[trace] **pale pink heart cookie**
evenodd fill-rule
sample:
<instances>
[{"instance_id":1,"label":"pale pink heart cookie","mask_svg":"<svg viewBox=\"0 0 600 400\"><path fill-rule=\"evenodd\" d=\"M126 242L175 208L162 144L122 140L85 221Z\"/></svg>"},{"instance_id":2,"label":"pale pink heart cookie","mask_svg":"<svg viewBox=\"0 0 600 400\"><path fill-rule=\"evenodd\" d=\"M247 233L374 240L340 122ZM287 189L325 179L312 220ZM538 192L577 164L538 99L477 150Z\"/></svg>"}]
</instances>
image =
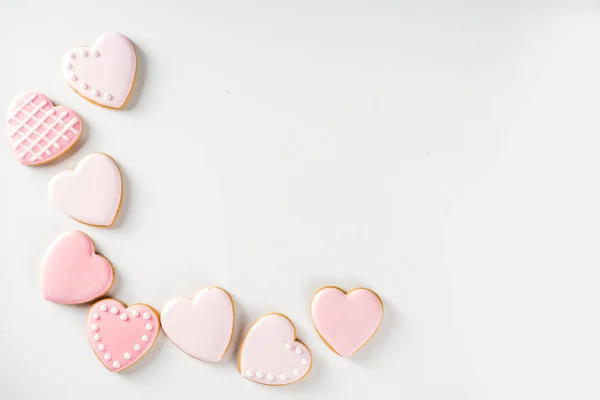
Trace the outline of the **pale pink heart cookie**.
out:
<instances>
[{"instance_id":1,"label":"pale pink heart cookie","mask_svg":"<svg viewBox=\"0 0 600 400\"><path fill-rule=\"evenodd\" d=\"M46 95L38 92L28 92L20 95L10 104L8 115L8 136L14 155L22 165L39 165L51 161L60 156L72 147L80 137L82 129L82 124L79 115L69 108L61 106L55 106Z\"/></svg>"},{"instance_id":2,"label":"pale pink heart cookie","mask_svg":"<svg viewBox=\"0 0 600 400\"><path fill-rule=\"evenodd\" d=\"M93 242L87 235L79 231L71 231L63 234L57 238L47 251L42 264L41 279L41 288L45 299L59 304L79 304L91 301L105 294L110 288L114 281L114 271L109 261L103 257L96 254Z\"/></svg>"},{"instance_id":3,"label":"pale pink heart cookie","mask_svg":"<svg viewBox=\"0 0 600 400\"><path fill-rule=\"evenodd\" d=\"M113 372L123 371L141 359L152 348L160 330L160 320L157 312L145 304L134 304L127 308L120 302L114 299L105 299L96 303L90 308L87 318L87 333L89 341L96 355L106 368Z\"/></svg>"},{"instance_id":4,"label":"pale pink heart cookie","mask_svg":"<svg viewBox=\"0 0 600 400\"><path fill-rule=\"evenodd\" d=\"M280 386L294 383L302 379L309 373L312 366L312 356L308 347L296 339L295 327L289 318L281 314L273 313L264 316L252 325L240 347L238 361L238 369L245 378L254 382L267 385Z\"/></svg>"},{"instance_id":5,"label":"pale pink heart cookie","mask_svg":"<svg viewBox=\"0 0 600 400\"><path fill-rule=\"evenodd\" d=\"M80 162L75 170L69 170L58 173L49 183L49 194L53 203L61 212L78 221L89 225L103 227L112 225L116 218L120 209L122 194L122 180L118 166L110 156L102 153L94 153L87 156Z\"/></svg>"},{"instance_id":6,"label":"pale pink heart cookie","mask_svg":"<svg viewBox=\"0 0 600 400\"><path fill-rule=\"evenodd\" d=\"M324 341L334 352L342 357L348 357L358 351L369 341L379 328L383 315L383 303L377 294L369 289L357 288L346 293L338 287L328 286L318 290L311 301L311 314L316 330Z\"/></svg>"},{"instance_id":7,"label":"pale pink heart cookie","mask_svg":"<svg viewBox=\"0 0 600 400\"><path fill-rule=\"evenodd\" d=\"M122 108L125 104L133 87L136 71L136 56L133 45L125 36L115 33L103 33L92 46L85 46L75 47L68 51L63 59L62 71L70 87L84 98L96 104L106 107L117 109Z\"/></svg>"},{"instance_id":8,"label":"pale pink heart cookie","mask_svg":"<svg viewBox=\"0 0 600 400\"><path fill-rule=\"evenodd\" d=\"M185 298L177 298L169 301L164 307L161 313L162 328L171 341L185 353L199 360L209 362L217 362L221 360L229 347L233 334L235 313L232 297L224 290L217 287L212 287L200 291L193 299Z\"/></svg>"}]
</instances>

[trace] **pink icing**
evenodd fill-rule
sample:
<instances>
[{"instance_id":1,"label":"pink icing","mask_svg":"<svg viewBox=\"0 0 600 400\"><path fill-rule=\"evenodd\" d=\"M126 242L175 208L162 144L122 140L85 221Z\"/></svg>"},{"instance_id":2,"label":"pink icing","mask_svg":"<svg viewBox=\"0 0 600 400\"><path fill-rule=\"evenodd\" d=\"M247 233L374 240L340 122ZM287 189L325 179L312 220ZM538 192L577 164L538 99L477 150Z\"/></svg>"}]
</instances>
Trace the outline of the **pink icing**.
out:
<instances>
[{"instance_id":1,"label":"pink icing","mask_svg":"<svg viewBox=\"0 0 600 400\"><path fill-rule=\"evenodd\" d=\"M238 363L240 372L245 378L255 382L267 385L284 385L296 382L308 374L312 365L312 356L308 347L296 340L294 326L288 318L280 314L267 314L257 321L249 330L241 346Z\"/></svg>"},{"instance_id":2,"label":"pink icing","mask_svg":"<svg viewBox=\"0 0 600 400\"><path fill-rule=\"evenodd\" d=\"M160 324L158 315L148 306L141 304L136 304L126 308L119 301L112 299L105 299L94 304L89 311L87 318L87 333L89 341L98 359L112 372L119 372L129 367L143 357L151 348L158 335ZM113 313L114 308L117 313Z\"/></svg>"},{"instance_id":3,"label":"pink icing","mask_svg":"<svg viewBox=\"0 0 600 400\"><path fill-rule=\"evenodd\" d=\"M95 254L93 242L87 235L78 231L70 231L59 236L49 248L46 253L42 264L41 283L42 291L45 299L56 303L67 304L78 304L91 301L107 292L112 285L114 277L114 272L109 262L101 256Z\"/></svg>"},{"instance_id":4,"label":"pink icing","mask_svg":"<svg viewBox=\"0 0 600 400\"><path fill-rule=\"evenodd\" d=\"M101 153L95 153L85 157L74 170L63 171L56 175L49 183L49 194L52 201L59 210L70 217L83 223L96 226L110 226L116 218L120 207L122 188L121 176L118 167L111 157Z\"/></svg>"},{"instance_id":5,"label":"pink icing","mask_svg":"<svg viewBox=\"0 0 600 400\"><path fill-rule=\"evenodd\" d=\"M380 325L383 315L383 306L381 301L375 293L367 289L355 289L346 294L338 288L326 287L316 293L311 304L311 313L314 324L319 334L328 345L339 355L343 357L349 357L365 345L375 333Z\"/></svg>"},{"instance_id":6,"label":"pink icing","mask_svg":"<svg viewBox=\"0 0 600 400\"><path fill-rule=\"evenodd\" d=\"M55 107L47 96L38 92L30 92L19 95L10 105L8 115L8 136L14 155L22 165L33 165L45 163L58 157L64 153L76 143L81 133L82 126L80 117L71 108L59 106Z\"/></svg>"},{"instance_id":7,"label":"pink icing","mask_svg":"<svg viewBox=\"0 0 600 400\"><path fill-rule=\"evenodd\" d=\"M177 298L169 301L164 307L161 314L161 320L163 329L171 341L184 352L193 357L206 362L217 362L221 360L229 345L233 333L234 319L234 307L231 298L227 292L220 288L213 287L202 290L193 299L185 298Z\"/></svg>"},{"instance_id":8,"label":"pink icing","mask_svg":"<svg viewBox=\"0 0 600 400\"><path fill-rule=\"evenodd\" d=\"M115 33L105 33L100 36L92 46L74 47L64 56L62 70L68 84L78 93L88 100L110 108L121 108L126 102L134 82L136 70L136 55L132 44L125 36Z\"/></svg>"}]
</instances>

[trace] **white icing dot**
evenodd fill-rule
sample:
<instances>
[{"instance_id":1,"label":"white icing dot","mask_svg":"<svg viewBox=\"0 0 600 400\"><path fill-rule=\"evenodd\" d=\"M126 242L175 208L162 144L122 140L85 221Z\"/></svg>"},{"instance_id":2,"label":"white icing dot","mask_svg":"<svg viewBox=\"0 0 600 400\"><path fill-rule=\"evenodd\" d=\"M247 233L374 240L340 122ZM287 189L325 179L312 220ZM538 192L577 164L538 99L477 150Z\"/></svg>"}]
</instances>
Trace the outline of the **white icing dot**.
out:
<instances>
[{"instance_id":1,"label":"white icing dot","mask_svg":"<svg viewBox=\"0 0 600 400\"><path fill-rule=\"evenodd\" d=\"M295 353L299 355L302 354L302 349L299 347L298 346L295 350Z\"/></svg>"},{"instance_id":2,"label":"white icing dot","mask_svg":"<svg viewBox=\"0 0 600 400\"><path fill-rule=\"evenodd\" d=\"M273 381L274 380L274 376L272 374L268 373L266 376L269 381Z\"/></svg>"},{"instance_id":3,"label":"white icing dot","mask_svg":"<svg viewBox=\"0 0 600 400\"><path fill-rule=\"evenodd\" d=\"M72 64L68 63L66 66L67 69L72 69Z\"/></svg>"},{"instance_id":4,"label":"white icing dot","mask_svg":"<svg viewBox=\"0 0 600 400\"><path fill-rule=\"evenodd\" d=\"M96 313L94 313L93 312L92 317L94 320L98 320L99 319L99 315Z\"/></svg>"},{"instance_id":5,"label":"white icing dot","mask_svg":"<svg viewBox=\"0 0 600 400\"><path fill-rule=\"evenodd\" d=\"M83 50L81 52L81 56L83 57L87 57L88 55L87 51Z\"/></svg>"},{"instance_id":6,"label":"white icing dot","mask_svg":"<svg viewBox=\"0 0 600 400\"><path fill-rule=\"evenodd\" d=\"M81 82L80 87L81 85L81 88L85 90L86 88L87 90L88 86L86 82Z\"/></svg>"},{"instance_id":7,"label":"white icing dot","mask_svg":"<svg viewBox=\"0 0 600 400\"><path fill-rule=\"evenodd\" d=\"M77 77L74 73L71 77L72 82L73 81L76 81L77 79Z\"/></svg>"},{"instance_id":8,"label":"white icing dot","mask_svg":"<svg viewBox=\"0 0 600 400\"><path fill-rule=\"evenodd\" d=\"M289 350L290 349L292 349L292 344L288 342L286 342L285 347L285 348Z\"/></svg>"},{"instance_id":9,"label":"white icing dot","mask_svg":"<svg viewBox=\"0 0 600 400\"><path fill-rule=\"evenodd\" d=\"M111 355L108 353L107 352L104 356L104 359L108 361L109 360L111 360Z\"/></svg>"},{"instance_id":10,"label":"white icing dot","mask_svg":"<svg viewBox=\"0 0 600 400\"><path fill-rule=\"evenodd\" d=\"M98 348L100 351L104 351L105 350L105 346L104 344L100 344L99 343Z\"/></svg>"},{"instance_id":11,"label":"white icing dot","mask_svg":"<svg viewBox=\"0 0 600 400\"><path fill-rule=\"evenodd\" d=\"M112 99L112 95L109 93L105 93L104 96L105 100L110 101Z\"/></svg>"},{"instance_id":12,"label":"white icing dot","mask_svg":"<svg viewBox=\"0 0 600 400\"><path fill-rule=\"evenodd\" d=\"M104 312L108 311L107 310L107 306L106 305L102 305L101 307L100 305L100 310Z\"/></svg>"},{"instance_id":13,"label":"white icing dot","mask_svg":"<svg viewBox=\"0 0 600 400\"><path fill-rule=\"evenodd\" d=\"M146 312L146 313L143 314L143 318L147 320L150 319L150 314Z\"/></svg>"},{"instance_id":14,"label":"white icing dot","mask_svg":"<svg viewBox=\"0 0 600 400\"><path fill-rule=\"evenodd\" d=\"M141 348L139 344L135 344L134 346L134 350L139 351L141 350Z\"/></svg>"},{"instance_id":15,"label":"white icing dot","mask_svg":"<svg viewBox=\"0 0 600 400\"><path fill-rule=\"evenodd\" d=\"M307 360L303 358L300 362L302 363L300 364L306 365L308 364L308 360Z\"/></svg>"},{"instance_id":16,"label":"white icing dot","mask_svg":"<svg viewBox=\"0 0 600 400\"><path fill-rule=\"evenodd\" d=\"M120 364L118 361L114 361L112 365L113 365L114 368L120 368L121 365Z\"/></svg>"},{"instance_id":17,"label":"white icing dot","mask_svg":"<svg viewBox=\"0 0 600 400\"><path fill-rule=\"evenodd\" d=\"M118 315L119 311L116 307L112 307L110 311L111 311L111 313L116 315L117 313Z\"/></svg>"},{"instance_id":18,"label":"white icing dot","mask_svg":"<svg viewBox=\"0 0 600 400\"><path fill-rule=\"evenodd\" d=\"M132 313L133 316L138 317L140 315L138 310L133 310Z\"/></svg>"},{"instance_id":19,"label":"white icing dot","mask_svg":"<svg viewBox=\"0 0 600 400\"><path fill-rule=\"evenodd\" d=\"M100 341L100 336L99 334L95 334L93 337L94 340L96 341Z\"/></svg>"},{"instance_id":20,"label":"white icing dot","mask_svg":"<svg viewBox=\"0 0 600 400\"><path fill-rule=\"evenodd\" d=\"M281 373L280 378L282 381L286 381L287 380L287 376L284 374L282 374Z\"/></svg>"},{"instance_id":21,"label":"white icing dot","mask_svg":"<svg viewBox=\"0 0 600 400\"><path fill-rule=\"evenodd\" d=\"M75 54L72 52L70 52L69 55L70 58L73 59L75 58Z\"/></svg>"},{"instance_id":22,"label":"white icing dot","mask_svg":"<svg viewBox=\"0 0 600 400\"><path fill-rule=\"evenodd\" d=\"M125 321L129 318L128 317L125 313L121 315L120 318L121 320Z\"/></svg>"},{"instance_id":23,"label":"white icing dot","mask_svg":"<svg viewBox=\"0 0 600 400\"><path fill-rule=\"evenodd\" d=\"M247 370L245 374L247 377L253 377L253 374L251 370Z\"/></svg>"},{"instance_id":24,"label":"white icing dot","mask_svg":"<svg viewBox=\"0 0 600 400\"><path fill-rule=\"evenodd\" d=\"M94 331L98 331L98 326L96 324L92 324L90 327L91 330Z\"/></svg>"},{"instance_id":25,"label":"white icing dot","mask_svg":"<svg viewBox=\"0 0 600 400\"><path fill-rule=\"evenodd\" d=\"M297 369L295 369L292 371L294 375L299 375L300 373L301 372Z\"/></svg>"},{"instance_id":26,"label":"white icing dot","mask_svg":"<svg viewBox=\"0 0 600 400\"><path fill-rule=\"evenodd\" d=\"M146 330L151 331L153 328L152 324L146 324L145 327Z\"/></svg>"},{"instance_id":27,"label":"white icing dot","mask_svg":"<svg viewBox=\"0 0 600 400\"><path fill-rule=\"evenodd\" d=\"M92 92L94 96L99 96L100 94L98 90L97 89L93 89Z\"/></svg>"},{"instance_id":28,"label":"white icing dot","mask_svg":"<svg viewBox=\"0 0 600 400\"><path fill-rule=\"evenodd\" d=\"M141 339L145 342L147 342L149 339L147 335L143 335Z\"/></svg>"},{"instance_id":29,"label":"white icing dot","mask_svg":"<svg viewBox=\"0 0 600 400\"><path fill-rule=\"evenodd\" d=\"M100 55L98 51L94 51L93 56L95 57L99 57Z\"/></svg>"},{"instance_id":30,"label":"white icing dot","mask_svg":"<svg viewBox=\"0 0 600 400\"><path fill-rule=\"evenodd\" d=\"M261 377L262 379L263 375L260 371L257 371L255 375L256 377L260 379Z\"/></svg>"},{"instance_id":31,"label":"white icing dot","mask_svg":"<svg viewBox=\"0 0 600 400\"><path fill-rule=\"evenodd\" d=\"M131 358L131 357L130 353L126 352L123 357L125 358L123 359L130 360Z\"/></svg>"}]
</instances>

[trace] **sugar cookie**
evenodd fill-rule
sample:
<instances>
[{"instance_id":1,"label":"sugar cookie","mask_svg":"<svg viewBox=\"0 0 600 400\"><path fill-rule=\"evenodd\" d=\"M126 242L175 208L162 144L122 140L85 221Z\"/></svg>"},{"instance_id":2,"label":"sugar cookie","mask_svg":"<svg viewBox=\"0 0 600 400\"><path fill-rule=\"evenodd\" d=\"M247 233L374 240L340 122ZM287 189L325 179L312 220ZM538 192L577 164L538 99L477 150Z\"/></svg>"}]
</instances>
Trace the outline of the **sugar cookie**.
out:
<instances>
[{"instance_id":1,"label":"sugar cookie","mask_svg":"<svg viewBox=\"0 0 600 400\"><path fill-rule=\"evenodd\" d=\"M342 357L348 357L364 347L377 331L383 318L383 304L379 296L370 289L357 288L346 293L340 288L333 286L326 286L318 290L311 301L311 314L314 325L319 335L330 349Z\"/></svg>"},{"instance_id":2,"label":"sugar cookie","mask_svg":"<svg viewBox=\"0 0 600 400\"><path fill-rule=\"evenodd\" d=\"M207 362L217 362L221 360L229 347L233 335L235 314L233 301L228 292L217 286L201 290L193 299L185 298L177 298L169 301L164 307L161 313L162 328L171 341L181 350L192 357Z\"/></svg>"},{"instance_id":3,"label":"sugar cookie","mask_svg":"<svg viewBox=\"0 0 600 400\"><path fill-rule=\"evenodd\" d=\"M46 300L62 304L79 304L89 302L107 293L114 281L114 271L109 261L105 258L96 254L93 242L87 235L79 231L70 231L59 236L47 250L42 264L41 277L41 286L43 295Z\"/></svg>"},{"instance_id":4,"label":"sugar cookie","mask_svg":"<svg viewBox=\"0 0 600 400\"><path fill-rule=\"evenodd\" d=\"M96 303L90 308L87 318L87 333L89 341L96 355L106 368L113 372L119 372L125 370L138 361L152 348L160 330L160 319L158 313L150 306L143 304L135 304L126 308L124 304L114 299L105 299Z\"/></svg>"},{"instance_id":5,"label":"sugar cookie","mask_svg":"<svg viewBox=\"0 0 600 400\"><path fill-rule=\"evenodd\" d=\"M69 170L58 173L49 183L49 194L53 203L61 212L78 221L88 225L103 227L112 225L117 217L120 209L122 194L122 180L118 166L110 156L102 153L94 153L85 157L79 164L75 170Z\"/></svg>"},{"instance_id":6,"label":"sugar cookie","mask_svg":"<svg viewBox=\"0 0 600 400\"><path fill-rule=\"evenodd\" d=\"M115 109L122 108L127 101L134 84L136 72L136 55L133 45L125 36L115 33L103 33L92 46L81 46L70 49L63 58L62 72L67 82L72 89L87 100L98 105Z\"/></svg>"},{"instance_id":7,"label":"sugar cookie","mask_svg":"<svg viewBox=\"0 0 600 400\"><path fill-rule=\"evenodd\" d=\"M7 123L8 123L8 136L14 155L22 165L40 165L51 161L68 151L77 141L81 135L82 128L81 117L71 109L63 106L54 106L47 96L39 92L30 92L21 94L14 99L9 108Z\"/></svg>"},{"instance_id":8,"label":"sugar cookie","mask_svg":"<svg viewBox=\"0 0 600 400\"><path fill-rule=\"evenodd\" d=\"M296 338L295 327L289 318L281 314L271 313L262 317L251 326L240 347L238 359L238 369L243 377L254 382L267 385L280 386L294 383L304 378L309 373L312 366L312 355L310 349Z\"/></svg>"}]
</instances>

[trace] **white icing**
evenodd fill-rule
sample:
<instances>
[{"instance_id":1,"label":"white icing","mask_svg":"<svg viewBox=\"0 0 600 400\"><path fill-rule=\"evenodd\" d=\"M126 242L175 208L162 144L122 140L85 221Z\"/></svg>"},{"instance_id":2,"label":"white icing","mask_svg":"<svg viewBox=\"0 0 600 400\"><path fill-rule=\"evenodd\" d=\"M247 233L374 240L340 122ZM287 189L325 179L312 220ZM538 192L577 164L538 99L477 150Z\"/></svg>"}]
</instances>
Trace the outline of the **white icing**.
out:
<instances>
[{"instance_id":1,"label":"white icing","mask_svg":"<svg viewBox=\"0 0 600 400\"><path fill-rule=\"evenodd\" d=\"M256 377L260 379L261 377L262 379L263 375L260 371L257 371L255 375Z\"/></svg>"},{"instance_id":2,"label":"white icing","mask_svg":"<svg viewBox=\"0 0 600 400\"><path fill-rule=\"evenodd\" d=\"M99 334L95 334L93 337L94 340L96 341L100 341L100 336Z\"/></svg>"},{"instance_id":3,"label":"white icing","mask_svg":"<svg viewBox=\"0 0 600 400\"><path fill-rule=\"evenodd\" d=\"M286 342L285 347L285 348L289 350L290 349L292 349L292 344L288 342Z\"/></svg>"},{"instance_id":4,"label":"white icing","mask_svg":"<svg viewBox=\"0 0 600 400\"><path fill-rule=\"evenodd\" d=\"M246 374L247 377L253 377L254 374L253 374L251 370L247 370L245 374Z\"/></svg>"},{"instance_id":5,"label":"white icing","mask_svg":"<svg viewBox=\"0 0 600 400\"><path fill-rule=\"evenodd\" d=\"M274 376L270 373L269 372L266 376L266 377L269 381L273 381L274 380Z\"/></svg>"},{"instance_id":6,"label":"white icing","mask_svg":"<svg viewBox=\"0 0 600 400\"><path fill-rule=\"evenodd\" d=\"M128 318L128 316L124 313L122 314L121 314L120 318L122 321L126 321Z\"/></svg>"},{"instance_id":7,"label":"white icing","mask_svg":"<svg viewBox=\"0 0 600 400\"><path fill-rule=\"evenodd\" d=\"M81 52L81 56L83 57L87 57L88 55L87 51L83 50Z\"/></svg>"},{"instance_id":8,"label":"white icing","mask_svg":"<svg viewBox=\"0 0 600 400\"><path fill-rule=\"evenodd\" d=\"M138 310L133 310L132 313L133 316L138 317L140 314Z\"/></svg>"},{"instance_id":9,"label":"white icing","mask_svg":"<svg viewBox=\"0 0 600 400\"><path fill-rule=\"evenodd\" d=\"M99 315L96 313L94 313L93 312L92 317L94 320L98 320L99 319Z\"/></svg>"},{"instance_id":10,"label":"white icing","mask_svg":"<svg viewBox=\"0 0 600 400\"><path fill-rule=\"evenodd\" d=\"M298 346L295 350L295 353L299 355L302 354L302 349L299 347Z\"/></svg>"},{"instance_id":11,"label":"white icing","mask_svg":"<svg viewBox=\"0 0 600 400\"><path fill-rule=\"evenodd\" d=\"M147 342L149 339L147 335L143 335L141 339L145 342Z\"/></svg>"},{"instance_id":12,"label":"white icing","mask_svg":"<svg viewBox=\"0 0 600 400\"><path fill-rule=\"evenodd\" d=\"M106 312L107 310L107 306L105 305L101 305L100 308L101 311Z\"/></svg>"},{"instance_id":13,"label":"white icing","mask_svg":"<svg viewBox=\"0 0 600 400\"><path fill-rule=\"evenodd\" d=\"M120 313L119 312L118 308L114 307L112 307L110 311L111 311L111 313L116 315L116 314Z\"/></svg>"},{"instance_id":14,"label":"white icing","mask_svg":"<svg viewBox=\"0 0 600 400\"><path fill-rule=\"evenodd\" d=\"M308 364L308 360L307 360L303 358L300 362L302 363L300 364L306 365Z\"/></svg>"},{"instance_id":15,"label":"white icing","mask_svg":"<svg viewBox=\"0 0 600 400\"><path fill-rule=\"evenodd\" d=\"M105 100L110 101L112 99L112 95L109 93L105 93L104 96Z\"/></svg>"},{"instance_id":16,"label":"white icing","mask_svg":"<svg viewBox=\"0 0 600 400\"><path fill-rule=\"evenodd\" d=\"M114 368L120 368L121 365L120 364L118 361L114 361L112 365L113 365Z\"/></svg>"},{"instance_id":17,"label":"white icing","mask_svg":"<svg viewBox=\"0 0 600 400\"><path fill-rule=\"evenodd\" d=\"M141 348L139 344L135 344L134 346L134 350L139 351L141 350Z\"/></svg>"},{"instance_id":18,"label":"white icing","mask_svg":"<svg viewBox=\"0 0 600 400\"><path fill-rule=\"evenodd\" d=\"M297 369L295 369L292 371L294 375L299 375L300 373L301 372Z\"/></svg>"},{"instance_id":19,"label":"white icing","mask_svg":"<svg viewBox=\"0 0 600 400\"><path fill-rule=\"evenodd\" d=\"M98 348L100 351L104 351L105 350L105 346L104 344L100 344L99 343Z\"/></svg>"},{"instance_id":20,"label":"white icing","mask_svg":"<svg viewBox=\"0 0 600 400\"><path fill-rule=\"evenodd\" d=\"M125 358L123 359L130 360L131 358L131 357L130 353L126 352L123 357Z\"/></svg>"},{"instance_id":21,"label":"white icing","mask_svg":"<svg viewBox=\"0 0 600 400\"><path fill-rule=\"evenodd\" d=\"M100 94L98 90L96 89L94 89L93 88L92 93L94 96L99 96Z\"/></svg>"},{"instance_id":22,"label":"white icing","mask_svg":"<svg viewBox=\"0 0 600 400\"><path fill-rule=\"evenodd\" d=\"M72 64L68 63L66 66L67 69L72 69Z\"/></svg>"},{"instance_id":23,"label":"white icing","mask_svg":"<svg viewBox=\"0 0 600 400\"><path fill-rule=\"evenodd\" d=\"M93 323L90 327L91 330L95 332L98 331L98 325L94 324Z\"/></svg>"},{"instance_id":24,"label":"white icing","mask_svg":"<svg viewBox=\"0 0 600 400\"><path fill-rule=\"evenodd\" d=\"M108 361L109 360L111 360L111 355L108 353L107 352L104 356L104 359Z\"/></svg>"},{"instance_id":25,"label":"white icing","mask_svg":"<svg viewBox=\"0 0 600 400\"><path fill-rule=\"evenodd\" d=\"M152 324L146 324L145 327L146 330L151 331L153 328Z\"/></svg>"},{"instance_id":26,"label":"white icing","mask_svg":"<svg viewBox=\"0 0 600 400\"><path fill-rule=\"evenodd\" d=\"M150 319L150 314L147 312L143 314L143 318L147 320Z\"/></svg>"},{"instance_id":27,"label":"white icing","mask_svg":"<svg viewBox=\"0 0 600 400\"><path fill-rule=\"evenodd\" d=\"M287 376L284 374L282 374L281 373L280 378L282 381L286 381L287 380Z\"/></svg>"},{"instance_id":28,"label":"white icing","mask_svg":"<svg viewBox=\"0 0 600 400\"><path fill-rule=\"evenodd\" d=\"M86 88L87 90L88 86L86 82L81 82L80 87L81 85L81 88L85 90Z\"/></svg>"}]
</instances>

